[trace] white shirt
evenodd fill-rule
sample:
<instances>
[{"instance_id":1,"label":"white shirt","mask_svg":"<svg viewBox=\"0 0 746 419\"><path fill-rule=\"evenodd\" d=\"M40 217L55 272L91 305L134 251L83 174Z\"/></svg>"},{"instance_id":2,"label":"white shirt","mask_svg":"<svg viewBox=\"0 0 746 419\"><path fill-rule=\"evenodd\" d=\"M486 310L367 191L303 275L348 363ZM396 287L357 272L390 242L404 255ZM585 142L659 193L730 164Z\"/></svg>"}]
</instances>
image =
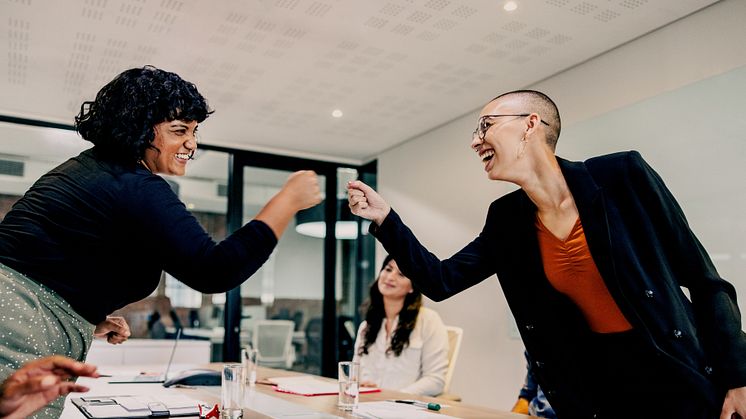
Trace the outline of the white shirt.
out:
<instances>
[{"instance_id":1,"label":"white shirt","mask_svg":"<svg viewBox=\"0 0 746 419\"><path fill-rule=\"evenodd\" d=\"M405 346L398 357L391 353L385 353L391 344L391 338L398 324L398 315L393 323L391 335L387 340L385 326L382 324L374 344L369 347L367 355L358 355L363 344L367 322L363 321L358 331L355 344L354 360L360 363L360 382L374 382L378 387L420 395L435 396L441 393L444 387L448 361L447 357L449 348L447 332L441 319L435 311L421 307L413 330L409 338L409 345Z\"/></svg>"}]
</instances>

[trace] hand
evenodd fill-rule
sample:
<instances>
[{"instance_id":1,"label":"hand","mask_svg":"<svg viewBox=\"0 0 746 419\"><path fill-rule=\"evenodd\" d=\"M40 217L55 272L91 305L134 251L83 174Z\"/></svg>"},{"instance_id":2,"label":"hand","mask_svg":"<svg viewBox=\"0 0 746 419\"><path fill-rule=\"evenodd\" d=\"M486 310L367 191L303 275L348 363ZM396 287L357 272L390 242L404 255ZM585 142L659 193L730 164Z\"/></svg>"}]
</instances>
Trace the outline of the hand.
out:
<instances>
[{"instance_id":1,"label":"hand","mask_svg":"<svg viewBox=\"0 0 746 419\"><path fill-rule=\"evenodd\" d=\"M364 387L375 388L379 386L374 382L370 381L362 381L364 382L360 382L360 387Z\"/></svg>"},{"instance_id":2,"label":"hand","mask_svg":"<svg viewBox=\"0 0 746 419\"><path fill-rule=\"evenodd\" d=\"M94 331L94 337L105 338L111 344L119 344L125 341L130 337L131 333L130 329L126 321L123 317L115 316L107 316L107 319L97 325Z\"/></svg>"},{"instance_id":3,"label":"hand","mask_svg":"<svg viewBox=\"0 0 746 419\"><path fill-rule=\"evenodd\" d=\"M515 404L511 410L511 412L516 413L527 415L529 414L529 402L527 399L523 398L518 398L518 399Z\"/></svg>"},{"instance_id":4,"label":"hand","mask_svg":"<svg viewBox=\"0 0 746 419\"><path fill-rule=\"evenodd\" d=\"M374 221L379 227L390 211L391 207L386 202L376 191L361 181L350 181L347 186L348 192L348 202L352 213L366 219Z\"/></svg>"},{"instance_id":5,"label":"hand","mask_svg":"<svg viewBox=\"0 0 746 419\"><path fill-rule=\"evenodd\" d=\"M730 419L734 417L746 418L746 387L741 387L739 388L732 389L727 392L721 413L720 419Z\"/></svg>"},{"instance_id":6,"label":"hand","mask_svg":"<svg viewBox=\"0 0 746 419\"><path fill-rule=\"evenodd\" d=\"M318 182L318 177L315 172L306 170L307 171L297 171L290 175L283 187L281 192L287 196L295 207L296 211L308 208L316 205L320 203L322 198Z\"/></svg>"},{"instance_id":7,"label":"hand","mask_svg":"<svg viewBox=\"0 0 746 419\"><path fill-rule=\"evenodd\" d=\"M98 377L95 366L78 362L72 359L58 355L54 355L28 362L6 379L0 386L0 417L8 419L25 418L46 405L60 396L64 396L71 392L87 392L88 388L66 380L70 378L79 376Z\"/></svg>"}]
</instances>

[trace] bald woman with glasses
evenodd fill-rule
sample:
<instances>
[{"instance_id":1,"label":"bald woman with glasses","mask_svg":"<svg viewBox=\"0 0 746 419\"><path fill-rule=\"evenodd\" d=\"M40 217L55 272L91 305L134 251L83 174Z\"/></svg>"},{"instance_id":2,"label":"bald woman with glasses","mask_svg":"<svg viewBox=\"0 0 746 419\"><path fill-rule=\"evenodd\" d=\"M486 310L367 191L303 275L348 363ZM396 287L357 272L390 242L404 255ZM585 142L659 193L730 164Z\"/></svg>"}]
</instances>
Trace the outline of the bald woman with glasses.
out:
<instances>
[{"instance_id":1,"label":"bald woman with glasses","mask_svg":"<svg viewBox=\"0 0 746 419\"><path fill-rule=\"evenodd\" d=\"M423 294L437 301L450 297L496 274L516 320L539 383L560 418L728 418L746 413L746 337L743 332L734 287L719 276L708 254L689 227L681 208L656 172L634 151L598 156L582 162L568 161L554 155L562 124L555 102L539 91L521 90L502 94L483 107L471 144L489 179L514 183L521 188L492 202L480 235L451 257L442 261L423 247L393 209L373 189L358 181L348 183L349 204L354 214L373 221L370 230ZM680 289L688 288L691 300Z\"/></svg>"}]
</instances>

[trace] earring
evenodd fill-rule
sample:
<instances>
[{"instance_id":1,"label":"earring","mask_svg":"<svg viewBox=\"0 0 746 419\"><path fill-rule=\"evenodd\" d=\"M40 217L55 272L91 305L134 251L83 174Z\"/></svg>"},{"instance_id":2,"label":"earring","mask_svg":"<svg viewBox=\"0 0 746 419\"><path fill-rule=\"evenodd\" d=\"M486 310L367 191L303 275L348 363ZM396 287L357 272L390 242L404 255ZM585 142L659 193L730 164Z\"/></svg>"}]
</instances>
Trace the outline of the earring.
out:
<instances>
[{"instance_id":1,"label":"earring","mask_svg":"<svg viewBox=\"0 0 746 419\"><path fill-rule=\"evenodd\" d=\"M518 151L517 158L519 159L524 155L527 142L525 135L521 141L521 144L519 149Z\"/></svg>"}]
</instances>

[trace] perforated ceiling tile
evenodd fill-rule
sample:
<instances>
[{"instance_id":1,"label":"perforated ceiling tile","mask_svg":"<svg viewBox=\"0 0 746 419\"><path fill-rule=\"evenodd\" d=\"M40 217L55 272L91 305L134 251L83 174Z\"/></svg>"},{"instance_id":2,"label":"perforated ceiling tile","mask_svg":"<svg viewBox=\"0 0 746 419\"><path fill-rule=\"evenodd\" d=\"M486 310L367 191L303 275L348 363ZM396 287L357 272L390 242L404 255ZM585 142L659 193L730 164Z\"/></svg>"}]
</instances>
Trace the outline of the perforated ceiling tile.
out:
<instances>
[{"instance_id":1,"label":"perforated ceiling tile","mask_svg":"<svg viewBox=\"0 0 746 419\"><path fill-rule=\"evenodd\" d=\"M571 12L576 13L582 15L586 15L590 13L595 11L598 7L597 5L586 2L581 2L569 9Z\"/></svg>"},{"instance_id":2,"label":"perforated ceiling tile","mask_svg":"<svg viewBox=\"0 0 746 419\"><path fill-rule=\"evenodd\" d=\"M388 16L394 17L399 15L406 7L402 5L394 3L388 3L382 7L379 11L379 13Z\"/></svg>"},{"instance_id":3,"label":"perforated ceiling tile","mask_svg":"<svg viewBox=\"0 0 746 419\"><path fill-rule=\"evenodd\" d=\"M421 11L414 11L412 14L407 17L407 20L413 22L421 24L426 22L432 18L432 14L423 12Z\"/></svg>"},{"instance_id":4,"label":"perforated ceiling tile","mask_svg":"<svg viewBox=\"0 0 746 419\"><path fill-rule=\"evenodd\" d=\"M555 45L562 45L567 43L572 40L572 38L566 35L561 34L557 34L546 41L548 42Z\"/></svg>"},{"instance_id":5,"label":"perforated ceiling tile","mask_svg":"<svg viewBox=\"0 0 746 419\"><path fill-rule=\"evenodd\" d=\"M457 26L458 24L456 21L448 19L442 19L433 24L433 28L443 31L449 31Z\"/></svg>"},{"instance_id":6,"label":"perforated ceiling tile","mask_svg":"<svg viewBox=\"0 0 746 419\"><path fill-rule=\"evenodd\" d=\"M86 1L81 11L81 17L88 19L101 21L103 17L105 12L106 4L106 0L97 0L95 1Z\"/></svg>"},{"instance_id":7,"label":"perforated ceiling tile","mask_svg":"<svg viewBox=\"0 0 746 419\"><path fill-rule=\"evenodd\" d=\"M277 25L272 22L260 19L259 19L254 26L254 28L260 31L267 33L272 33L276 26Z\"/></svg>"},{"instance_id":8,"label":"perforated ceiling tile","mask_svg":"<svg viewBox=\"0 0 746 419\"><path fill-rule=\"evenodd\" d=\"M621 14L617 12L612 10L606 9L594 15L594 18L602 22L609 22L614 19L620 16Z\"/></svg>"},{"instance_id":9,"label":"perforated ceiling tile","mask_svg":"<svg viewBox=\"0 0 746 419\"><path fill-rule=\"evenodd\" d=\"M545 29L541 28L535 28L525 33L525 37L526 36L533 39L540 39L544 38L550 34L551 32Z\"/></svg>"},{"instance_id":10,"label":"perforated ceiling tile","mask_svg":"<svg viewBox=\"0 0 746 419\"><path fill-rule=\"evenodd\" d=\"M506 31L515 33L519 33L523 31L527 26L527 24L522 22L516 21L511 21L502 26L501 28Z\"/></svg>"},{"instance_id":11,"label":"perforated ceiling tile","mask_svg":"<svg viewBox=\"0 0 746 419\"><path fill-rule=\"evenodd\" d=\"M633 9L637 8L646 4L648 0L623 0L618 4L624 8Z\"/></svg>"},{"instance_id":12,"label":"perforated ceiling tile","mask_svg":"<svg viewBox=\"0 0 746 419\"><path fill-rule=\"evenodd\" d=\"M409 35L414 29L414 27L409 25L402 24L398 24L392 28L391 31L393 33L404 36Z\"/></svg>"},{"instance_id":13,"label":"perforated ceiling tile","mask_svg":"<svg viewBox=\"0 0 746 419\"><path fill-rule=\"evenodd\" d=\"M307 30L298 28L288 28L283 32L283 36L284 36L298 40L303 39L308 32Z\"/></svg>"},{"instance_id":14,"label":"perforated ceiling tile","mask_svg":"<svg viewBox=\"0 0 746 419\"><path fill-rule=\"evenodd\" d=\"M494 44L498 43L506 38L505 34L501 34L496 32L491 32L483 37L482 40Z\"/></svg>"},{"instance_id":15,"label":"perforated ceiling tile","mask_svg":"<svg viewBox=\"0 0 746 419\"><path fill-rule=\"evenodd\" d=\"M306 9L305 13L310 16L322 18L332 9L332 5L322 2L317 1L312 4Z\"/></svg>"},{"instance_id":16,"label":"perforated ceiling tile","mask_svg":"<svg viewBox=\"0 0 746 419\"><path fill-rule=\"evenodd\" d=\"M466 19L472 16L477 13L477 9L465 5L461 5L453 10L451 13L453 16Z\"/></svg>"},{"instance_id":17,"label":"perforated ceiling tile","mask_svg":"<svg viewBox=\"0 0 746 419\"><path fill-rule=\"evenodd\" d=\"M424 3L424 7L431 9L440 11L449 6L451 2L448 0L428 0Z\"/></svg>"},{"instance_id":18,"label":"perforated ceiling tile","mask_svg":"<svg viewBox=\"0 0 746 419\"><path fill-rule=\"evenodd\" d=\"M567 5L570 1L571 0L546 0L545 2L550 5L559 7L563 7Z\"/></svg>"},{"instance_id":19,"label":"perforated ceiling tile","mask_svg":"<svg viewBox=\"0 0 746 419\"><path fill-rule=\"evenodd\" d=\"M8 80L9 84L22 85L26 84L27 80L28 63L29 59L28 54L30 35L30 22L25 20L20 19L8 18Z\"/></svg>"},{"instance_id":20,"label":"perforated ceiling tile","mask_svg":"<svg viewBox=\"0 0 746 419\"><path fill-rule=\"evenodd\" d=\"M388 23L387 19L380 18L378 17L373 16L368 18L364 25L373 28L377 29L381 29Z\"/></svg>"},{"instance_id":21,"label":"perforated ceiling tile","mask_svg":"<svg viewBox=\"0 0 746 419\"><path fill-rule=\"evenodd\" d=\"M300 0L276 0L276 4L275 2L276 7L285 9L292 10L296 8L300 2Z\"/></svg>"}]
</instances>

